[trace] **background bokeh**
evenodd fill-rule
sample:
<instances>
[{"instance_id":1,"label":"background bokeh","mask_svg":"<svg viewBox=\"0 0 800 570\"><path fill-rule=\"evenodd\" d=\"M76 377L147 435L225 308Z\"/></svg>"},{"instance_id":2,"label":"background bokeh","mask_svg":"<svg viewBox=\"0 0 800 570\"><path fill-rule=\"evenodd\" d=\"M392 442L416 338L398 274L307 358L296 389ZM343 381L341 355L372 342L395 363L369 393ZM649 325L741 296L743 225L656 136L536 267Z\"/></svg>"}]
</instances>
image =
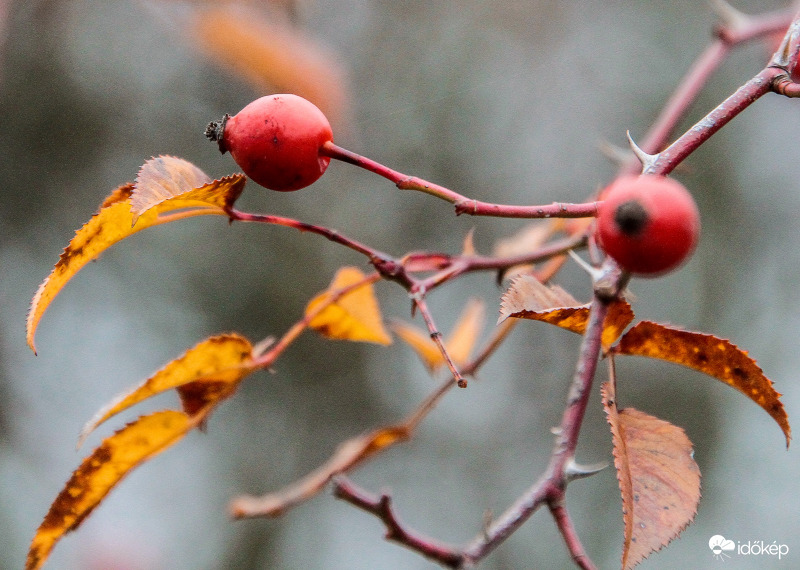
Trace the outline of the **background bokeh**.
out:
<instances>
[{"instance_id":1,"label":"background bokeh","mask_svg":"<svg viewBox=\"0 0 800 570\"><path fill-rule=\"evenodd\" d=\"M709 38L715 20L704 2L531 0L527 2L347 0L223 2L0 0L0 568L21 568L33 532L71 472L113 425L75 452L76 433L99 407L208 335L236 330L254 341L284 331L342 264L363 264L362 258L319 237L277 227L225 223L220 217L194 219L142 232L112 248L72 280L46 314L37 335L38 358L24 344L24 322L29 300L71 237L112 188L133 178L143 161L156 154L181 155L217 178L237 168L201 135L206 124L268 92L295 90L312 98L330 114L339 145L486 201L527 204L582 200L611 177L616 167L598 150L602 141L624 146L626 129L639 138ZM231 496L274 491L320 465L343 439L403 417L436 385L408 348L331 343L308 334L268 372L256 374L212 418L207 433L196 433L131 474L78 530L55 547L50 569L431 568L433 564L383 539L381 523L325 493L276 520L230 522L225 509ZM697 196L704 222L700 248L685 269L660 280L633 282L637 316L716 334L748 349L782 393L791 420L800 414L800 291L800 102L767 95L695 153L678 176ZM521 325L468 389L451 392L410 443L390 450L354 472L354 480L372 490L391 489L403 520L416 529L458 544L479 533L485 511L499 513L538 477L547 462L580 339L532 322ZM789 568L800 561L800 460L769 416L739 393L702 375L665 364L633 359L619 362L619 400L686 428L703 475L703 495L696 521L676 542L644 563L643 568L711 567L710 536L789 545L787 559L733 557L725 568ZM423 249L457 252L471 227L479 251L490 252L495 241L524 228L524 221L455 217L450 206L423 195L398 192L389 182L336 162L317 184L286 196L249 185L239 208L284 215L334 228L392 254ZM612 468L569 487L569 507L588 553L602 568L617 568L622 537L619 493ZM483 568L570 568L570 561L549 515L541 511L483 563ZM769 55L765 45L755 43L739 49L711 80L682 127L697 119L760 69ZM465 277L429 298L442 330L449 330L469 296L485 297L492 324L502 290L487 275ZM610 441L598 395L593 396L578 454L585 464L610 459ZM386 316L410 320L408 300L399 286L380 284L377 289ZM578 298L588 298L588 279L572 264L557 279ZM745 13L780 8L781 2L738 1ZM134 410L134 414L177 404L168 395Z\"/></svg>"}]
</instances>

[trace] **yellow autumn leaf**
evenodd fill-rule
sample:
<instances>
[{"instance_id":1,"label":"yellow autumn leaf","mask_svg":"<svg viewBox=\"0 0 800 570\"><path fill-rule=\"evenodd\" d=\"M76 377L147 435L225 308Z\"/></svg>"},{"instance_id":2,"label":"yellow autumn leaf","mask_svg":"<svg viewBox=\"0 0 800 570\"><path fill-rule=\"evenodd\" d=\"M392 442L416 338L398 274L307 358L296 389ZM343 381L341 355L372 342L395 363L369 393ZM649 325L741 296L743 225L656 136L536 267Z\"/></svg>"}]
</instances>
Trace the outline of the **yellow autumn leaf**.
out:
<instances>
[{"instance_id":1,"label":"yellow autumn leaf","mask_svg":"<svg viewBox=\"0 0 800 570\"><path fill-rule=\"evenodd\" d=\"M81 432L78 445L98 426L113 416L148 398L168 390L178 388L185 410L189 415L193 415L211 401L218 401L230 395L242 379L254 370L250 365L253 355L253 348L249 341L242 337L234 334L213 336L197 344L183 355L168 364L129 393L124 394L99 411L85 426Z\"/></svg>"},{"instance_id":2,"label":"yellow autumn leaf","mask_svg":"<svg viewBox=\"0 0 800 570\"><path fill-rule=\"evenodd\" d=\"M473 297L466 305L452 331L443 341L444 346L454 364L459 367L467 362L483 327L485 318L485 306L482 300ZM429 333L410 325L400 322L394 322L391 329L415 351L429 370L434 372L445 363L441 350L431 338Z\"/></svg>"},{"instance_id":3,"label":"yellow autumn leaf","mask_svg":"<svg viewBox=\"0 0 800 570\"><path fill-rule=\"evenodd\" d=\"M456 365L462 365L468 360L485 322L485 306L482 300L472 297L464 308L458 321L449 335L445 338L444 343L449 355Z\"/></svg>"},{"instance_id":4,"label":"yellow autumn leaf","mask_svg":"<svg viewBox=\"0 0 800 570\"><path fill-rule=\"evenodd\" d=\"M385 345L391 344L392 340L384 326L378 303L371 284L372 279L355 267L343 267L336 274L328 289L315 297L308 304L305 311L306 316L310 316L309 326L324 336L331 339L370 342Z\"/></svg>"},{"instance_id":5,"label":"yellow autumn leaf","mask_svg":"<svg viewBox=\"0 0 800 570\"><path fill-rule=\"evenodd\" d=\"M166 410L141 417L106 439L76 470L52 505L32 540L26 563L26 570L35 570L43 565L56 543L64 534L75 529L107 495L112 488L134 468L177 442L189 431L198 425L200 418L191 418L186 414L178 411Z\"/></svg>"},{"instance_id":6,"label":"yellow autumn leaf","mask_svg":"<svg viewBox=\"0 0 800 570\"><path fill-rule=\"evenodd\" d=\"M225 209L234 203L243 190L246 178L242 175L234 175L206 183L198 188L185 188L173 196L142 212L134 226L134 215L131 210L131 196L135 192L133 184L124 185L115 190L106 200L100 210L79 230L61 255L52 272L41 284L33 298L27 321L27 343L35 353L34 335L39 322L46 309L58 293L78 271L108 248L125 238L146 228L191 216L212 214L225 215ZM155 162L164 159L160 156ZM174 161L181 160L170 157ZM186 180L194 180L191 176Z\"/></svg>"},{"instance_id":7,"label":"yellow autumn leaf","mask_svg":"<svg viewBox=\"0 0 800 570\"><path fill-rule=\"evenodd\" d=\"M398 321L391 323L392 331L402 340L411 347L420 358L429 371L434 372L444 364L444 359L439 348L432 340L429 333L411 325Z\"/></svg>"}]
</instances>

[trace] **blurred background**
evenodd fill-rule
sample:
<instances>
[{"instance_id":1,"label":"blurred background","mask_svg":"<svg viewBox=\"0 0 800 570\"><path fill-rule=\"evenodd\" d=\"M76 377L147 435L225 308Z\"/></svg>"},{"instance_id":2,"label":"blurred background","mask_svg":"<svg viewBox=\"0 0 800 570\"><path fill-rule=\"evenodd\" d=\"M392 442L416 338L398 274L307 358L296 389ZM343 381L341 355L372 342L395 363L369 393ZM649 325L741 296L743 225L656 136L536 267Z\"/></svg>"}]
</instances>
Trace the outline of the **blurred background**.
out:
<instances>
[{"instance_id":1,"label":"blurred background","mask_svg":"<svg viewBox=\"0 0 800 570\"><path fill-rule=\"evenodd\" d=\"M36 358L24 343L24 321L30 299L72 236L115 186L134 179L140 164L153 155L172 154L191 160L214 178L237 171L235 163L202 136L206 124L269 92L296 92L316 102L330 117L339 145L485 201L528 204L582 200L612 177L616 167L599 151L604 142L624 147L626 130L639 139L711 35L715 19L704 2L671 2L302 0L221 2L4 0L0 10L0 568L21 568L31 539L50 504L85 454L125 421L151 410L178 405L172 394L151 401L96 433L79 453L73 448L80 428L100 407L209 335L236 330L254 341L284 332L341 265L364 265L363 258L322 238L279 227L227 223L218 217L192 219L142 232L118 244L78 275L56 299L39 326ZM403 418L437 385L407 346L397 342L391 348L329 342L308 333L277 362L273 373L257 373L212 417L207 433L196 433L132 473L78 529L58 543L47 567L57 569L423 569L434 564L384 539L380 521L324 493L278 519L231 522L225 509L232 496L275 491L323 463L342 440ZM661 279L633 281L636 316L719 335L748 350L777 386L791 419L799 417L800 247L800 102L767 95L700 149L677 176L697 197L704 223L700 247L685 269ZM524 322L466 389L450 392L409 443L392 449L355 471L352 478L371 491L392 490L401 517L410 527L455 544L479 533L485 512L501 513L546 467L580 338L540 323ZM712 567L709 537L789 545L787 558L733 556L725 568L787 568L800 561L800 458L768 415L732 388L681 367L633 358L619 361L619 401L686 428L703 475L703 497L696 520L676 543L642 563L643 568ZM421 249L457 252L472 227L478 252L490 253L496 241L526 227L523 221L455 217L450 205L420 194L399 192L388 181L336 162L319 182L299 193L271 193L251 183L238 203L240 209L288 216L334 228L393 255ZM587 552L602 568L618 568L622 537L621 506L613 468L569 487L568 504ZM486 560L482 569L572 567L550 515L541 511ZM681 128L686 128L759 70L770 55L763 42L739 48L712 79ZM503 293L490 275L471 275L433 294L429 301L443 331L449 331L469 297L484 297L488 309L487 338ZM601 366L577 456L584 464L610 460L611 444L597 389L606 372ZM400 287L377 285L385 317L410 320L408 300ZM579 299L589 299L589 279L572 263L556 279ZM785 2L739 1L735 6L749 13L785 7Z\"/></svg>"}]
</instances>

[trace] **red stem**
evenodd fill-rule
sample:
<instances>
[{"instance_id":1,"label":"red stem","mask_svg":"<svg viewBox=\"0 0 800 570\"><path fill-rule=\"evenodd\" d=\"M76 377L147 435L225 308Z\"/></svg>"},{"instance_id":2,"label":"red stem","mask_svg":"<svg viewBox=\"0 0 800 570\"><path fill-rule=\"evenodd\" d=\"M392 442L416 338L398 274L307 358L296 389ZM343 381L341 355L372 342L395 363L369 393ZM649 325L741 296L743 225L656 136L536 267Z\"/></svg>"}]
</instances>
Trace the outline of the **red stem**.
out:
<instances>
[{"instance_id":1,"label":"red stem","mask_svg":"<svg viewBox=\"0 0 800 570\"><path fill-rule=\"evenodd\" d=\"M579 357L549 466L543 476L480 535L475 538L463 551L470 560L480 560L493 550L520 527L545 502L552 508L563 504L565 490L568 483L568 467L573 460L580 430L587 406L600 352L603 324L608 307L608 300L596 294L591 307L589 322L581 345ZM620 277L617 269L609 265L609 279L617 281ZM562 533L575 534L571 527L562 527L563 521L556 520ZM570 539L572 546L580 545L576 535ZM592 564L583 553L581 557L584 563Z\"/></svg>"},{"instance_id":2,"label":"red stem","mask_svg":"<svg viewBox=\"0 0 800 570\"><path fill-rule=\"evenodd\" d=\"M640 142L640 147L647 153L656 153L665 145L678 122L684 118L688 109L733 48L742 43L784 30L791 24L793 15L791 11L782 11L771 14L749 17L746 22L735 29L728 27L723 27L717 30L717 37L694 62L648 132L647 136ZM620 174L632 174L640 171L641 165L637 159L633 158L622 167Z\"/></svg>"},{"instance_id":3,"label":"red stem","mask_svg":"<svg viewBox=\"0 0 800 570\"><path fill-rule=\"evenodd\" d=\"M776 78L785 76L786 72L782 69L773 67L767 67L741 87L669 146L658 154L653 162L645 169L645 173L666 175L729 122L762 96L773 90L773 83Z\"/></svg>"},{"instance_id":4,"label":"red stem","mask_svg":"<svg viewBox=\"0 0 800 570\"><path fill-rule=\"evenodd\" d=\"M414 176L409 176L370 159L341 147L329 141L322 146L320 153L327 157L343 161L379 175L391 181L401 190L417 190L434 196L455 205L456 215L464 214L498 217L538 219L555 217L562 218L591 217L596 215L597 204L593 202L582 204L556 203L538 206L521 206L493 204L471 199L447 188Z\"/></svg>"},{"instance_id":5,"label":"red stem","mask_svg":"<svg viewBox=\"0 0 800 570\"><path fill-rule=\"evenodd\" d=\"M566 507L561 503L551 502L549 505L551 513L564 539L568 549L576 565L585 570L595 570L596 567L586 554L580 541Z\"/></svg>"},{"instance_id":6,"label":"red stem","mask_svg":"<svg viewBox=\"0 0 800 570\"><path fill-rule=\"evenodd\" d=\"M478 216L486 216L510 218L540 219L553 218L574 218L593 217L597 215L598 202L591 202L579 204L557 202L547 205L523 206L494 204L466 198L455 203L456 215L466 214Z\"/></svg>"},{"instance_id":7,"label":"red stem","mask_svg":"<svg viewBox=\"0 0 800 570\"><path fill-rule=\"evenodd\" d=\"M695 62L687 73L679 86L670 98L645 138L640 144L642 150L648 153L655 153L665 145L677 124L685 115L687 110L695 100L700 92L705 86L711 75L715 72L730 50L730 44L720 39L712 42ZM621 175L638 173L641 169L641 164L636 157L632 157L621 169Z\"/></svg>"},{"instance_id":8,"label":"red stem","mask_svg":"<svg viewBox=\"0 0 800 570\"><path fill-rule=\"evenodd\" d=\"M232 208L227 212L231 221L255 222L279 225L296 229L302 232L308 232L318 234L334 242L345 246L365 255L371 259L384 260L390 260L391 257L379 251L347 237L334 230L321 226L310 224L293 219L274 215L255 214L244 212Z\"/></svg>"}]
</instances>

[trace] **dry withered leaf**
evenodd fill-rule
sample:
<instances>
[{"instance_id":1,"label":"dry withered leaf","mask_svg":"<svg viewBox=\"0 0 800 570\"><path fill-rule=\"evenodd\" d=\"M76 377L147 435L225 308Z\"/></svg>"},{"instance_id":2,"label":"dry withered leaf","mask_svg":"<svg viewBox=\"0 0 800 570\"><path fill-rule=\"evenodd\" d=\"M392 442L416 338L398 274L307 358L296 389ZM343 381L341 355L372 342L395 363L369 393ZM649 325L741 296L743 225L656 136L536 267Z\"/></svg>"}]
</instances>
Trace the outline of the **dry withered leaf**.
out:
<instances>
[{"instance_id":1,"label":"dry withered leaf","mask_svg":"<svg viewBox=\"0 0 800 570\"><path fill-rule=\"evenodd\" d=\"M665 546L693 521L700 498L700 471L693 457L692 445L682 429L667 422L632 408L618 409L612 383L605 383L602 388L603 403L612 434L615 465L622 498L624 526L622 568L626 570L634 567L651 553Z\"/></svg>"},{"instance_id":2,"label":"dry withered leaf","mask_svg":"<svg viewBox=\"0 0 800 570\"><path fill-rule=\"evenodd\" d=\"M294 506L311 498L321 491L333 477L347 471L366 459L391 445L408 440L411 435L409 428L403 424L399 425L383 427L372 432L346 441L340 445L333 456L324 464L303 478L277 492L260 497L241 496L233 501L230 508L232 515L237 518L250 517L277 517Z\"/></svg>"},{"instance_id":3,"label":"dry withered leaf","mask_svg":"<svg viewBox=\"0 0 800 570\"><path fill-rule=\"evenodd\" d=\"M535 320L549 323L579 334L584 334L589 319L590 309L588 304L579 304L572 296L557 285L545 285L531 275L521 275L513 280L509 288L502 297L499 322L511 317ZM606 316L601 340L603 347L607 348L616 341L628 325L632 322L634 315L630 306L625 300L616 300L610 306Z\"/></svg>"},{"instance_id":4,"label":"dry withered leaf","mask_svg":"<svg viewBox=\"0 0 800 570\"><path fill-rule=\"evenodd\" d=\"M134 185L130 201L130 207L133 214L133 225L143 212L167 200L190 190L204 186L211 181L210 177L192 163L174 156L160 156L152 158L144 163L140 169Z\"/></svg>"},{"instance_id":5,"label":"dry withered leaf","mask_svg":"<svg viewBox=\"0 0 800 570\"><path fill-rule=\"evenodd\" d=\"M378 303L370 279L356 267L343 267L336 274L328 289L315 297L308 304L305 311L306 316L313 315L309 322L309 326L327 338L334 339L376 343L383 345L391 344L392 340L385 328ZM342 290L349 287L355 287L337 299L331 302L332 297Z\"/></svg>"},{"instance_id":6,"label":"dry withered leaf","mask_svg":"<svg viewBox=\"0 0 800 570\"><path fill-rule=\"evenodd\" d=\"M493 254L497 257L511 257L528 254L535 251L541 247L555 234L562 230L564 226L564 219L552 218L545 220L535 220L510 237L498 240L495 245ZM531 265L520 265L506 268L500 276L499 281L506 277L511 278L523 272L530 270Z\"/></svg>"},{"instance_id":7,"label":"dry withered leaf","mask_svg":"<svg viewBox=\"0 0 800 570\"><path fill-rule=\"evenodd\" d=\"M780 395L755 361L744 351L728 341L711 335L687 331L644 320L631 328L620 340L614 351L619 354L636 355L659 359L683 365L716 378L737 389L764 409L778 423L784 434L788 448L791 436L791 430L786 412L780 400Z\"/></svg>"},{"instance_id":8,"label":"dry withered leaf","mask_svg":"<svg viewBox=\"0 0 800 570\"><path fill-rule=\"evenodd\" d=\"M471 228L466 235L462 247L462 251L461 255L467 257L476 255L476 251L474 243L474 228Z\"/></svg>"},{"instance_id":9,"label":"dry withered leaf","mask_svg":"<svg viewBox=\"0 0 800 570\"><path fill-rule=\"evenodd\" d=\"M124 394L99 411L85 426L81 431L78 446L98 426L113 416L148 398L168 390L177 388L183 402L185 412L192 416L211 402L216 402L230 395L242 379L253 371L251 365L253 348L249 341L239 335L227 334L211 337L199 343L178 358L172 361L129 393Z\"/></svg>"},{"instance_id":10,"label":"dry withered leaf","mask_svg":"<svg viewBox=\"0 0 800 570\"><path fill-rule=\"evenodd\" d=\"M165 410L141 417L107 438L81 465L74 473L54 502L32 540L26 563L26 570L35 570L43 565L57 542L64 534L77 528L117 483L139 464L153 457L178 441L189 431L197 426L199 418L194 419L179 411Z\"/></svg>"},{"instance_id":11,"label":"dry withered leaf","mask_svg":"<svg viewBox=\"0 0 800 570\"><path fill-rule=\"evenodd\" d=\"M532 318L533 314L545 313L555 308L580 308L585 307L561 287L557 285L545 285L531 275L522 275L513 279L509 287L502 297L501 302L500 315L498 323L509 317L526 318Z\"/></svg>"},{"instance_id":12,"label":"dry withered leaf","mask_svg":"<svg viewBox=\"0 0 800 570\"><path fill-rule=\"evenodd\" d=\"M485 304L481 299L473 298L468 301L452 331L443 341L444 346L454 364L459 367L467 362L483 327L485 319ZM431 372L437 371L445 362L444 357L436 343L432 340L429 332L399 321L391 324L392 331L412 348Z\"/></svg>"},{"instance_id":13,"label":"dry withered leaf","mask_svg":"<svg viewBox=\"0 0 800 570\"><path fill-rule=\"evenodd\" d=\"M27 342L35 353L34 337L37 326L49 304L72 277L89 262L95 259L104 251L124 238L149 227L195 215L226 215L225 210L242 192L246 178L242 175L233 175L209 183L170 198L142 213L135 225L130 202L134 189L132 184L125 185L113 191L101 208L75 235L63 252L50 275L43 281L33 298L27 320Z\"/></svg>"}]
</instances>

